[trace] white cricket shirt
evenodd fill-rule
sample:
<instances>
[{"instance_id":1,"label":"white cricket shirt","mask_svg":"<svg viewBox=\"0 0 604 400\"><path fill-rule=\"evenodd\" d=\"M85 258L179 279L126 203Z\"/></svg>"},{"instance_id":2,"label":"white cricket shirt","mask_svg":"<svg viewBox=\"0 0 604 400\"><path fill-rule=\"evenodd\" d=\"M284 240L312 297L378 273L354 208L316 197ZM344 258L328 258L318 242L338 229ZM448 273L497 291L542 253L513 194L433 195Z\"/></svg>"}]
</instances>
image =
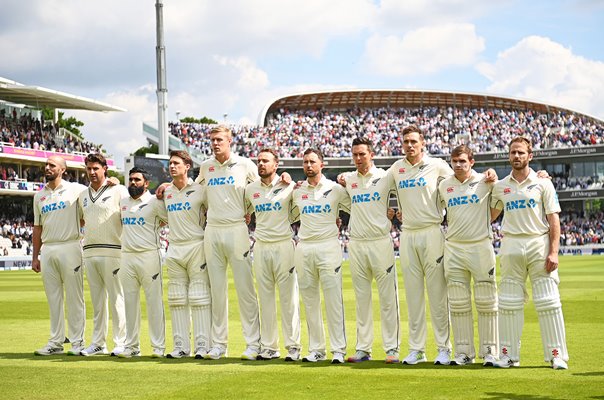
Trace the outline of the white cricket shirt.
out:
<instances>
[{"instance_id":1,"label":"white cricket shirt","mask_svg":"<svg viewBox=\"0 0 604 400\"><path fill-rule=\"evenodd\" d=\"M511 174L495 184L493 189L491 207L504 211L502 226L503 235L543 235L549 233L549 224L546 217L548 214L559 213L561 210L553 184L549 179L538 178L536 172L531 169L527 179L520 183L515 180Z\"/></svg>"},{"instance_id":2,"label":"white cricket shirt","mask_svg":"<svg viewBox=\"0 0 604 400\"><path fill-rule=\"evenodd\" d=\"M478 241L487 238L492 238L492 230L490 222L490 196L493 185L484 181L484 175L472 170L469 178L461 183L454 175L442 180L439 185L439 196L441 200L441 205L446 208L448 228L446 234L446 239L457 242L469 242Z\"/></svg>"},{"instance_id":3,"label":"white cricket shirt","mask_svg":"<svg viewBox=\"0 0 604 400\"><path fill-rule=\"evenodd\" d=\"M250 159L233 154L230 158L221 164L213 157L203 162L200 167L200 171L196 181L206 187L208 209L207 222L209 226L222 226L240 223L245 221L246 208L244 198L246 185L258 179L257 167Z\"/></svg>"},{"instance_id":4,"label":"white cricket shirt","mask_svg":"<svg viewBox=\"0 0 604 400\"><path fill-rule=\"evenodd\" d=\"M453 174L451 167L442 159L434 158L424 154L421 161L414 165L410 164L406 158L397 161L389 168L388 172L394 180L396 185L398 202L402 216L402 229L421 229L433 225L442 223L443 217L443 210L438 200L437 189L439 181Z\"/></svg>"},{"instance_id":5,"label":"white cricket shirt","mask_svg":"<svg viewBox=\"0 0 604 400\"><path fill-rule=\"evenodd\" d=\"M82 191L86 190L86 186L77 183L73 183L62 180L60 184L53 190L47 185L41 190L34 195L33 203L34 225L42 227L41 239L43 243L56 243L79 240L80 238L80 225L81 213L78 207L78 199Z\"/></svg>"}]
</instances>

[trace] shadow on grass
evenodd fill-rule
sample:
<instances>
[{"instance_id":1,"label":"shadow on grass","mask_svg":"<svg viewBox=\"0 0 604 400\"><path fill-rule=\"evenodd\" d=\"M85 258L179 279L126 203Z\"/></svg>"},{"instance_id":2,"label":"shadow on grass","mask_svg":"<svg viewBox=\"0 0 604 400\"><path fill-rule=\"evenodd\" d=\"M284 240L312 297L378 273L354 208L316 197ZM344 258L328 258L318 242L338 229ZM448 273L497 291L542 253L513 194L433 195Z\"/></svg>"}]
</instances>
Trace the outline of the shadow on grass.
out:
<instances>
[{"instance_id":1,"label":"shadow on grass","mask_svg":"<svg viewBox=\"0 0 604 400\"><path fill-rule=\"evenodd\" d=\"M557 400L558 398L545 395L539 395L523 394L515 393L493 392L487 392L484 394L488 397L483 397L486 399L496 399L494 400L501 399L501 400L508 399L514 399L537 400Z\"/></svg>"},{"instance_id":2,"label":"shadow on grass","mask_svg":"<svg viewBox=\"0 0 604 400\"><path fill-rule=\"evenodd\" d=\"M479 363L463 366L451 366L436 365L430 362L408 365L399 363L395 364L387 364L381 360L374 360L357 363L347 363L335 365L328 360L314 363L298 361L294 362L287 362L282 359L250 361L234 357L228 357L217 360L205 359L196 359L189 357L179 359L155 358L145 355L138 357L126 358L114 357L107 355L100 355L87 357L81 356L74 356L65 354L48 356L38 356L31 353L0 353L0 359L16 359L38 361L71 362L89 362L145 363L168 364L186 364L213 365L233 365L238 364L254 368L275 365L290 365L305 368L348 368L358 370L391 369L411 370L454 370L459 371L470 370L475 371L482 370L487 371L497 369L492 367L484 367ZM548 366L525 366L512 368L512 370L552 369ZM590 372L573 375L587 376L602 376L604 372Z\"/></svg>"},{"instance_id":3,"label":"shadow on grass","mask_svg":"<svg viewBox=\"0 0 604 400\"><path fill-rule=\"evenodd\" d=\"M577 373L573 373L572 375L579 376L604 376L604 371L592 371L594 372Z\"/></svg>"}]
</instances>

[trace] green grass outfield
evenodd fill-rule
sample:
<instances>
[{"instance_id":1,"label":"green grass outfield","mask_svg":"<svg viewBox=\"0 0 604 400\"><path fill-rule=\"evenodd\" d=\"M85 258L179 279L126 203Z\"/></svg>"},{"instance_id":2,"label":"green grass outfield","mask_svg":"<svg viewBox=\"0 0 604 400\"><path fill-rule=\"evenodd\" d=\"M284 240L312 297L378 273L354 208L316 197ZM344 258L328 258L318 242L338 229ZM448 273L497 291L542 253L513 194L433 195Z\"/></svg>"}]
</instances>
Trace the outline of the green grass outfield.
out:
<instances>
[{"instance_id":1,"label":"green grass outfield","mask_svg":"<svg viewBox=\"0 0 604 400\"><path fill-rule=\"evenodd\" d=\"M48 311L40 277L30 271L1 272L0 280L0 399L184 399L313 398L429 398L433 399L464 398L503 399L510 398L539 399L572 399L583 398L604 399L604 360L602 353L604 318L604 256L583 256L561 258L561 290L571 359L568 371L553 371L543 360L539 329L532 301L526 307L521 367L507 370L484 368L479 364L466 367L434 366L431 362L412 366L384 364L379 324L375 324L374 361L357 364L332 365L328 363L286 363L282 360L245 362L238 358L244 347L238 315L238 309L232 281L230 287L230 357L219 361L186 359L182 360L152 359L146 356L130 359L101 356L87 358L70 356L34 357L33 350L46 344L48 332ZM344 283L349 355L354 351L355 339L354 296L347 266L345 264ZM407 317L404 292L401 288L402 354L406 355ZM148 355L150 351L145 320L142 324L142 352ZM92 327L90 297L86 292L88 321L85 338L90 338ZM436 351L429 328L428 359L434 359ZM168 320L167 348L172 349L170 324ZM306 327L303 319L303 346L307 341ZM380 316L376 301L373 315Z\"/></svg>"}]
</instances>

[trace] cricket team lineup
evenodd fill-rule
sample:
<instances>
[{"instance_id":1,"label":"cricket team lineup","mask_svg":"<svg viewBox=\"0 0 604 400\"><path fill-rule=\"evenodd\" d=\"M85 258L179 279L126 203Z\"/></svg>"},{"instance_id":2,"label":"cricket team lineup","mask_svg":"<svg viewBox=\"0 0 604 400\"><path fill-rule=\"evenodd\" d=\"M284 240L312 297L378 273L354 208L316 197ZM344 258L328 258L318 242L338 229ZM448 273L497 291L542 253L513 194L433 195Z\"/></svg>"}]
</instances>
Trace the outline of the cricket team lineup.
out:
<instances>
[{"instance_id":1,"label":"cricket team lineup","mask_svg":"<svg viewBox=\"0 0 604 400\"><path fill-rule=\"evenodd\" d=\"M87 356L107 353L108 318L107 303L111 307L114 349L110 354L127 358L140 355L140 289L145 290L152 357L189 358L217 360L228 355L228 264L232 269L246 348L240 358L250 360L281 358L276 302L278 288L285 361L321 362L331 353L331 364L370 361L373 347L372 282L376 280L385 363L426 363L426 292L437 350L435 365L467 365L481 358L483 365L505 368L519 366L527 275L530 280L541 331L545 361L555 369L567 369L568 354L558 285L559 205L553 183L531 169L532 143L521 136L511 140L509 150L511 174L499 180L493 170L476 173L472 150L463 144L452 149L451 164L427 154L421 130L412 124L401 131L404 156L386 170L374 166L372 141L358 136L352 143L352 158L357 171L341 174L335 182L323 176L323 153L314 147L304 151L302 162L306 180L296 185L288 174L276 175L280 157L277 149L261 148L255 162L232 152L232 133L222 125L208 132L213 155L202 164L196 181L187 178L193 163L187 151L170 152L169 171L173 182L161 185L156 197L149 193L147 171L136 167L129 172L127 189L107 179L105 157L94 153L85 158L89 187L61 180L66 164L59 156L49 157L45 169L46 185L34 198L33 270L41 273L50 309L50 337L46 346L34 352L39 355L63 354L65 338L72 344L68 354ZM350 213L350 270L356 301L356 352L348 357L342 290L342 256L337 225L339 211ZM391 193L396 195L402 228L399 260L409 318L408 356L400 358L401 346L398 271L390 234L392 213L388 201ZM497 285L490 222L503 211L503 233L500 280ZM174 349L167 353L161 273L165 266L168 276L167 300L171 318ZM89 346L85 343L84 269L90 286L94 326ZM164 261L160 253L158 229L166 222L169 226L169 246ZM308 332L308 351L302 356L300 302L304 305ZM247 223L252 212L257 220L252 261ZM321 290L324 298L329 342L327 346L321 309ZM291 223L300 221L299 243L293 244ZM473 304L478 314L478 347L474 338ZM64 323L63 301L67 309L67 330ZM441 226L446 210L447 230ZM79 241L83 224L83 248Z\"/></svg>"}]
</instances>

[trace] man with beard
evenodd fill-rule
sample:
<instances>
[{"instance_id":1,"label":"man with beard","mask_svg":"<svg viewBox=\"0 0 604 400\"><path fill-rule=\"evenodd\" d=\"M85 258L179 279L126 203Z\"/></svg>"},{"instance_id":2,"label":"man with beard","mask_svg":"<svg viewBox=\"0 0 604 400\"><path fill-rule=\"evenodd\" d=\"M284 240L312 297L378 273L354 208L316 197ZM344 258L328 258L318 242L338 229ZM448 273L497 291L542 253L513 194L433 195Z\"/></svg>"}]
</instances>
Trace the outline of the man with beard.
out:
<instances>
[{"instance_id":1,"label":"man with beard","mask_svg":"<svg viewBox=\"0 0 604 400\"><path fill-rule=\"evenodd\" d=\"M495 218L504 210L502 228L503 236L501 250L501 280L499 286L499 327L500 359L494 365L501 368L518 367L520 362L520 342L524 320L524 307L527 275L531 281L533 298L540 326L545 361L549 363L553 369L567 369L568 353L566 342L564 322L558 286L558 255L560 235L560 223L558 214L561 210L554 187L550 180L541 178L528 166L533 157L531 141L523 137L516 137L510 142L509 159L513 171L494 186L491 204Z\"/></svg>"},{"instance_id":2,"label":"man with beard","mask_svg":"<svg viewBox=\"0 0 604 400\"><path fill-rule=\"evenodd\" d=\"M34 217L32 270L37 273L41 273L50 313L50 337L46 346L35 351L35 354L44 356L63 353L63 345L67 338L72 347L67 354L79 356L84 347L84 333L86 320L83 281L82 252L80 242L80 224L81 214L78 208L79 194L87 188L81 184L67 182L61 179L66 169L66 161L58 156L52 156L47 159L44 172L46 180L44 188L35 194L33 201ZM67 309L68 335L65 335L64 301Z\"/></svg>"},{"instance_id":3,"label":"man with beard","mask_svg":"<svg viewBox=\"0 0 604 400\"><path fill-rule=\"evenodd\" d=\"M317 362L326 360L326 348L322 314L320 288L323 292L332 354L332 364L343 364L346 350L346 341L344 311L342 292L342 251L338 238L338 228L336 223L340 209L350 213L350 199L344 188L335 182L328 179L321 174L324 166L322 153L316 149L306 149L303 159L304 172L307 178L294 193L294 203L300 211L300 219L299 242L295 252L295 263L302 299L304 303L309 334L309 354L302 359L306 362Z\"/></svg>"},{"instance_id":4,"label":"man with beard","mask_svg":"<svg viewBox=\"0 0 604 400\"><path fill-rule=\"evenodd\" d=\"M120 201L128 196L128 192L125 187L121 185L113 186L108 184L107 175L107 163L105 157L99 153L91 153L85 158L86 170L90 184L88 188L80 194L79 205L82 211L85 224L83 254L93 307L93 334L90 346L80 353L85 356L90 356L100 354L107 354L106 339L108 331L108 302L111 309L114 347L110 355L115 356L123 352L126 335L126 329L124 303L121 277L119 273L121 266L121 241L122 227L120 211Z\"/></svg>"},{"instance_id":5,"label":"man with beard","mask_svg":"<svg viewBox=\"0 0 604 400\"><path fill-rule=\"evenodd\" d=\"M279 358L279 334L277 324L277 313L275 291L278 286L281 307L282 325L285 347L288 351L285 361L297 361L300 356L300 327L298 286L296 272L294 266L294 243L292 239L293 233L291 225L299 216L298 208L292 204L293 183L288 184L282 183L276 173L279 162L278 154L273 149L262 149L258 155L257 163L260 179L247 185L245 195L248 211L255 214L256 223L253 267L255 272L260 304L261 332L261 351L257 358L264 360Z\"/></svg>"},{"instance_id":6,"label":"man with beard","mask_svg":"<svg viewBox=\"0 0 604 400\"><path fill-rule=\"evenodd\" d=\"M158 200L147 190L149 185L148 172L136 166L129 171L129 181L128 190L130 197L121 200L120 205L123 229L122 236L122 267L121 274L124 293L126 324L126 330L127 334L124 352L120 353L118 357L127 358L140 355L140 291L142 286L145 293L149 328L149 335L152 348L151 357L163 357L165 346L165 323L163 303L162 278L162 269L159 236L160 227L167 219L163 201Z\"/></svg>"}]
</instances>

